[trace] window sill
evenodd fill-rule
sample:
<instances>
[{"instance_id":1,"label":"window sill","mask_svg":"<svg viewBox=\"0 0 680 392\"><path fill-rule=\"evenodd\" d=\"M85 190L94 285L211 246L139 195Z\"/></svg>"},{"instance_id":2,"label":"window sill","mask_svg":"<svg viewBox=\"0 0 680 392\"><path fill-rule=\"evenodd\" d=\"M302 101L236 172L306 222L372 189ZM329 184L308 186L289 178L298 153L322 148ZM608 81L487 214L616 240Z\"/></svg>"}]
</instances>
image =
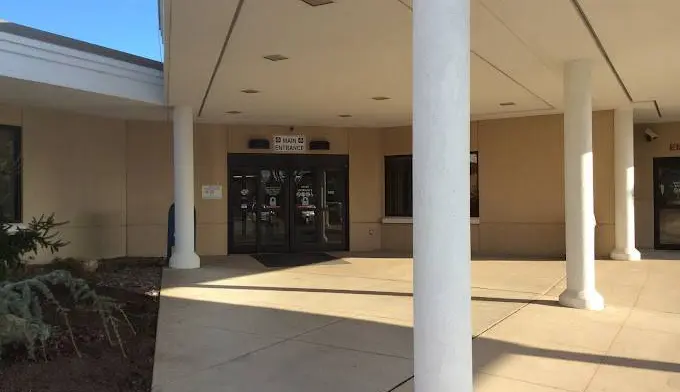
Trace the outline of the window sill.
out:
<instances>
[{"instance_id":1,"label":"window sill","mask_svg":"<svg viewBox=\"0 0 680 392\"><path fill-rule=\"evenodd\" d=\"M413 224L413 219L410 217L383 217L382 219L382 223L385 224ZM479 225L481 220L477 217L471 217L470 220L470 224L473 225Z\"/></svg>"}]
</instances>

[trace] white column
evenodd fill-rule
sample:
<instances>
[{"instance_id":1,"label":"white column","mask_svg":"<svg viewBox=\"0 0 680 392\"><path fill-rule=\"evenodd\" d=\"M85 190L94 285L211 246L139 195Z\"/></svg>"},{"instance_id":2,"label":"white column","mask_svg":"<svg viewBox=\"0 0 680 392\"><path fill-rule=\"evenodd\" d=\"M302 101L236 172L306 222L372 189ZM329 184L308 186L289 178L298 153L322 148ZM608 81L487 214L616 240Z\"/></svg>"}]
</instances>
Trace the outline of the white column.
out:
<instances>
[{"instance_id":1,"label":"white column","mask_svg":"<svg viewBox=\"0 0 680 392\"><path fill-rule=\"evenodd\" d=\"M559 297L560 303L566 306L583 309L599 310L604 308L604 300L595 288L595 264L594 260L595 246L594 236L595 232L593 170L592 133L591 63L586 60L577 60L565 64L564 75L564 162L565 184L565 217L567 288Z\"/></svg>"},{"instance_id":2,"label":"white column","mask_svg":"<svg viewBox=\"0 0 680 392\"><path fill-rule=\"evenodd\" d=\"M413 124L414 286L415 392L472 392L472 384L469 191L470 181L469 175L470 35L470 0L426 0L413 2Z\"/></svg>"},{"instance_id":3,"label":"white column","mask_svg":"<svg viewBox=\"0 0 680 392\"><path fill-rule=\"evenodd\" d=\"M194 249L194 181L193 113L191 107L180 106L173 109L174 176L175 222L175 248L170 260L170 267L180 269L200 268L200 260Z\"/></svg>"},{"instance_id":4,"label":"white column","mask_svg":"<svg viewBox=\"0 0 680 392\"><path fill-rule=\"evenodd\" d=\"M611 259L636 261L641 259L641 253L636 249L635 242L634 190L634 120L632 107L615 110L614 119L614 143L615 213L615 248L611 254Z\"/></svg>"}]
</instances>

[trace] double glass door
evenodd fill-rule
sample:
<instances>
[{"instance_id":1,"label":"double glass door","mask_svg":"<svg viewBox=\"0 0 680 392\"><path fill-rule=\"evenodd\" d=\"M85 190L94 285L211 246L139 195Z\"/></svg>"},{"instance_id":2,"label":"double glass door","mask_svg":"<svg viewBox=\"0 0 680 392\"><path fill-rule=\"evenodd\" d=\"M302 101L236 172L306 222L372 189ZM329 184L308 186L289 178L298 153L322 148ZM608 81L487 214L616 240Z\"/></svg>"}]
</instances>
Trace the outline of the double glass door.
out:
<instances>
[{"instance_id":1,"label":"double glass door","mask_svg":"<svg viewBox=\"0 0 680 392\"><path fill-rule=\"evenodd\" d=\"M229 202L230 224L229 248L231 253L265 253L343 250L347 248L347 165L316 164L309 162L299 156L295 159L285 156L275 155L270 165L243 166L230 169L230 198Z\"/></svg>"},{"instance_id":2,"label":"double glass door","mask_svg":"<svg viewBox=\"0 0 680 392\"><path fill-rule=\"evenodd\" d=\"M655 223L655 248L660 249L680 249L680 158L656 158L654 161L654 174L655 196L654 201Z\"/></svg>"}]
</instances>

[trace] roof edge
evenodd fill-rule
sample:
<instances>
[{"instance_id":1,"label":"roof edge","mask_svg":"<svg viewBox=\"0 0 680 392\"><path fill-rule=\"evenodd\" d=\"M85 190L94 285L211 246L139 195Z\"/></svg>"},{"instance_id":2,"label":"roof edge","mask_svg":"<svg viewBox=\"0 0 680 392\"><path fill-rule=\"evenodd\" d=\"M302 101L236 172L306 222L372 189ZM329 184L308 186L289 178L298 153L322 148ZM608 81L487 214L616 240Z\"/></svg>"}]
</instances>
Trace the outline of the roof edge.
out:
<instances>
[{"instance_id":1,"label":"roof edge","mask_svg":"<svg viewBox=\"0 0 680 392\"><path fill-rule=\"evenodd\" d=\"M93 54L148 68L159 70L163 71L163 63L161 62L98 45L75 39L14 23L0 20L0 32L4 32L10 34L27 38L63 47Z\"/></svg>"}]
</instances>

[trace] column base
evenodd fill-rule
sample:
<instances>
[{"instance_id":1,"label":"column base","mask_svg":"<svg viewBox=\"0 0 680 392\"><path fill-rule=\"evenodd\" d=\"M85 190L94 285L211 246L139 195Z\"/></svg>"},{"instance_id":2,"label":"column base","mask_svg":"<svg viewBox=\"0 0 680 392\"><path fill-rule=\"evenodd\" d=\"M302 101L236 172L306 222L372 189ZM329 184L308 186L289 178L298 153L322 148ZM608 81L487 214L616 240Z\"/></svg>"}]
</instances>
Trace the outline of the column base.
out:
<instances>
[{"instance_id":1,"label":"column base","mask_svg":"<svg viewBox=\"0 0 680 392\"><path fill-rule=\"evenodd\" d=\"M589 291L574 291L567 289L559 297L559 303L564 306L578 309L593 310L603 310L605 306L603 297L595 290Z\"/></svg>"},{"instance_id":2,"label":"column base","mask_svg":"<svg viewBox=\"0 0 680 392\"><path fill-rule=\"evenodd\" d=\"M169 264L170 268L177 269L195 269L200 268L200 257L194 252L185 252L181 253L175 253L171 256Z\"/></svg>"},{"instance_id":3,"label":"column base","mask_svg":"<svg viewBox=\"0 0 680 392\"><path fill-rule=\"evenodd\" d=\"M613 250L610 254L611 259L615 260L628 261L641 261L641 253L637 249L633 248L634 249L617 249Z\"/></svg>"}]
</instances>

